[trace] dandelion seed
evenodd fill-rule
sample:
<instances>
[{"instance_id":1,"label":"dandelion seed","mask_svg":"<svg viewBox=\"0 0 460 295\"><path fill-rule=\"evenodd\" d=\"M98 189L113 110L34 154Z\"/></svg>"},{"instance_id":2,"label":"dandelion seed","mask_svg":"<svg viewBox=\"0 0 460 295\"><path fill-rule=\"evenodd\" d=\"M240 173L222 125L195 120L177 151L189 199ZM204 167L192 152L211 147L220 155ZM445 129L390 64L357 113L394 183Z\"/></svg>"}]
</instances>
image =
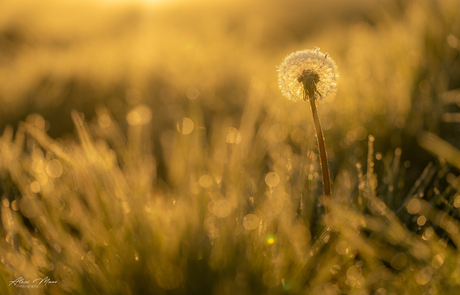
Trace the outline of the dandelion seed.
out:
<instances>
[{"instance_id":1,"label":"dandelion seed","mask_svg":"<svg viewBox=\"0 0 460 295\"><path fill-rule=\"evenodd\" d=\"M293 53L286 57L281 65L278 69L279 75L279 86L283 95L291 101L297 101L302 99L307 100L311 98L315 101L318 97L323 98L336 92L336 88L338 77L338 73L336 63L326 54L322 53L318 47L313 50L304 50Z\"/></svg>"}]
</instances>

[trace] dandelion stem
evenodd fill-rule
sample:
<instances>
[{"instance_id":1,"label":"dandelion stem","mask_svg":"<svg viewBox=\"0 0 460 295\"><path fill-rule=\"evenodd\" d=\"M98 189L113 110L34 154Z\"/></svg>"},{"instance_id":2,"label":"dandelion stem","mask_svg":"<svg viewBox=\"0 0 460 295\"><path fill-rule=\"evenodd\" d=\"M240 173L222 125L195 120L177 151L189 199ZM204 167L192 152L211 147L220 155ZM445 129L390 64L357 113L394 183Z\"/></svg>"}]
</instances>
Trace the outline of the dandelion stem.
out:
<instances>
[{"instance_id":1,"label":"dandelion stem","mask_svg":"<svg viewBox=\"0 0 460 295\"><path fill-rule=\"evenodd\" d=\"M323 189L326 200L326 205L330 204L331 196L331 187L329 170L325 143L320 122L316 106L316 102L314 98L309 99L315 126L317 140L320 156L320 160L322 175L323 185Z\"/></svg>"}]
</instances>

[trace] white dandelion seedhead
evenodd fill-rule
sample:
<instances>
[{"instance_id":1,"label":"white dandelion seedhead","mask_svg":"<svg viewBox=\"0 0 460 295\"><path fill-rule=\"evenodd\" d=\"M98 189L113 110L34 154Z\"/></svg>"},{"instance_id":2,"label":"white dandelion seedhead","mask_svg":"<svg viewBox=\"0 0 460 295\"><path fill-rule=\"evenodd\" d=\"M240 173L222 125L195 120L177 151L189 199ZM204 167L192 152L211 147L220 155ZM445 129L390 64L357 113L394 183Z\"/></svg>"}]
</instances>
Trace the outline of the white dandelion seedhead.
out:
<instances>
[{"instance_id":1,"label":"white dandelion seedhead","mask_svg":"<svg viewBox=\"0 0 460 295\"><path fill-rule=\"evenodd\" d=\"M278 69L279 75L279 86L283 95L291 101L305 100L312 99L323 98L336 92L336 86L338 78L338 73L336 63L326 54L322 53L318 47L313 50L304 50L293 53L286 57L281 65Z\"/></svg>"}]
</instances>

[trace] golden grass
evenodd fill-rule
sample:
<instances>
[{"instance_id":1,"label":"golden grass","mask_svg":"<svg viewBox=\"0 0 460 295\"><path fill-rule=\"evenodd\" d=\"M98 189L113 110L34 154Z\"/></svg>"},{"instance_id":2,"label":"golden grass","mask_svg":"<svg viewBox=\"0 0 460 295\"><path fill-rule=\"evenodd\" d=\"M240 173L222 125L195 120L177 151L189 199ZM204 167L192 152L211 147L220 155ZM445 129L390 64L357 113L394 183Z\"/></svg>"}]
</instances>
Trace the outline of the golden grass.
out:
<instances>
[{"instance_id":1,"label":"golden grass","mask_svg":"<svg viewBox=\"0 0 460 295\"><path fill-rule=\"evenodd\" d=\"M450 130L441 119L445 110L437 99L449 96L457 85L459 4L455 1L411 1L401 10L391 6L373 7L365 1L352 1L361 10L345 10L341 1L300 6L238 2L165 5L146 7L139 4L113 5L50 1L38 3L7 1L0 10L0 101L2 124L13 123L5 128L0 140L0 189L2 193L0 239L0 294L53 294L313 294L457 294L460 285L458 176L444 161L426 166L425 155L414 148L415 136L421 129L435 133ZM308 103L290 103L281 98L277 83L276 67L288 52L319 46L336 60L341 74L338 96L319 105L332 168L333 202L331 218L324 218L320 171ZM421 134L419 143L437 156L455 165L456 145ZM34 279L48 277L55 282L35 290L9 285L16 278Z\"/></svg>"}]
</instances>

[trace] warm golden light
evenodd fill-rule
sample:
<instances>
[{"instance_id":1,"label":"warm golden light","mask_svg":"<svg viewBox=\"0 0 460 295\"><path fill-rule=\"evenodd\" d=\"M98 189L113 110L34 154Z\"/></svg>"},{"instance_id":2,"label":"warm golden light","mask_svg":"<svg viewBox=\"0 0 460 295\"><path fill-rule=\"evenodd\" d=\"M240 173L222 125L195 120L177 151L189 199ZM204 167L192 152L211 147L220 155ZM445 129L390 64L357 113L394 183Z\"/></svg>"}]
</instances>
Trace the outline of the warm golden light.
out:
<instances>
[{"instance_id":1,"label":"warm golden light","mask_svg":"<svg viewBox=\"0 0 460 295\"><path fill-rule=\"evenodd\" d=\"M0 6L0 194L0 294L274 294L456 294L460 281L460 143L459 139L460 75L459 0L404 0L371 1L365 0L293 1L195 0L2 0Z\"/></svg>"}]
</instances>

